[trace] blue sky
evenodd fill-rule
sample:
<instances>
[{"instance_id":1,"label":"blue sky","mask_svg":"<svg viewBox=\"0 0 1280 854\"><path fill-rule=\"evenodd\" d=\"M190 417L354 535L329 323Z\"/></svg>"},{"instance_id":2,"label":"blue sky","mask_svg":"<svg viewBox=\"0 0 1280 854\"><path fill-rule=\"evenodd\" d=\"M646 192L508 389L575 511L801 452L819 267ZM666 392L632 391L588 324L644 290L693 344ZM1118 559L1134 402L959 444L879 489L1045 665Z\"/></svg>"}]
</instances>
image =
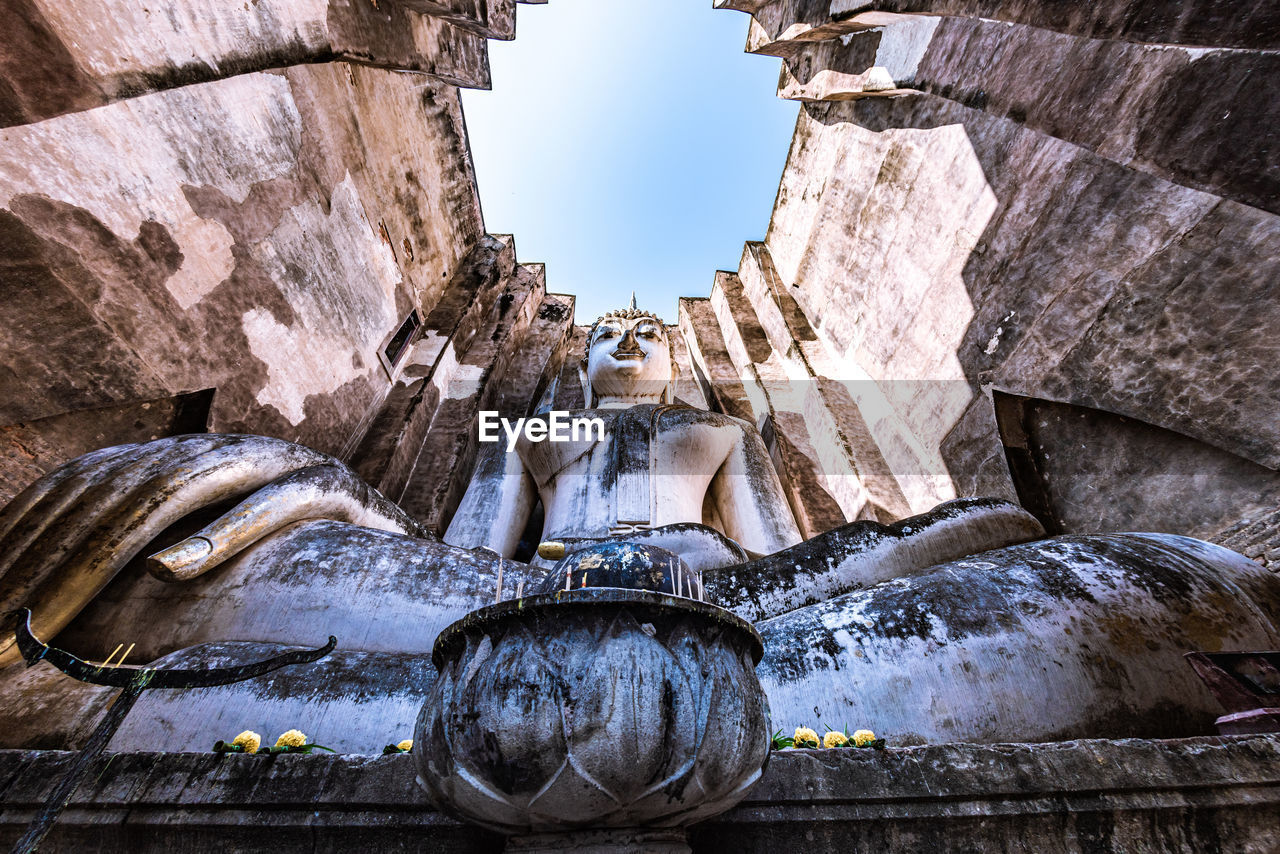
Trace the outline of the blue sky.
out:
<instances>
[{"instance_id":1,"label":"blue sky","mask_svg":"<svg viewBox=\"0 0 1280 854\"><path fill-rule=\"evenodd\" d=\"M546 262L548 289L578 296L577 323L590 323L606 309L623 306L634 288L640 304L674 323L677 296L707 296L716 269L736 270L744 241L764 237L795 122L797 104L775 98L780 60L743 53L749 18L743 13L712 9L710 0L648 0L640 4L609 0L553 0L547 5L518 5L517 38L512 42L489 41L493 91L463 90L463 102L486 226L491 233L514 233L520 262Z\"/></svg>"}]
</instances>

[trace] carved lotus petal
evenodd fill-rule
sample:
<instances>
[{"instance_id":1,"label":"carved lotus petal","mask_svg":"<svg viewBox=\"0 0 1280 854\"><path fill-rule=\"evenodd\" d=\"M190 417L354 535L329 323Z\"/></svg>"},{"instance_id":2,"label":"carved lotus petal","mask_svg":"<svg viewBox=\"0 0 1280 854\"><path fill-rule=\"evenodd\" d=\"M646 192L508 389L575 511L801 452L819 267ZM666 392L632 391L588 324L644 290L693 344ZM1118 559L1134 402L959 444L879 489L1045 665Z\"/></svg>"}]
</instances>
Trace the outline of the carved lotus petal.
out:
<instances>
[{"instance_id":1,"label":"carved lotus petal","mask_svg":"<svg viewBox=\"0 0 1280 854\"><path fill-rule=\"evenodd\" d=\"M760 768L768 752L767 705L763 693L750 688L755 679L747 653L733 649L722 633L708 652L706 685L710 687L710 701L703 739L698 751L696 778L710 799L720 799L739 787L743 768Z\"/></svg>"},{"instance_id":2,"label":"carved lotus petal","mask_svg":"<svg viewBox=\"0 0 1280 854\"><path fill-rule=\"evenodd\" d=\"M709 673L708 656L709 650L708 631L689 620L683 620L672 630L666 641L666 647L677 661L682 671L690 675L692 688L696 691L694 717L684 724L699 734L695 738L699 744L711 700L711 685L705 677Z\"/></svg>"},{"instance_id":3,"label":"carved lotus petal","mask_svg":"<svg viewBox=\"0 0 1280 854\"><path fill-rule=\"evenodd\" d=\"M455 764L452 775L442 783L443 802L449 804L452 809L470 817L484 817L485 822L491 826L523 826L527 820L523 803L518 803L485 780L460 764Z\"/></svg>"},{"instance_id":4,"label":"carved lotus petal","mask_svg":"<svg viewBox=\"0 0 1280 854\"><path fill-rule=\"evenodd\" d=\"M668 634L663 645L672 656L678 670L685 675L691 694L692 704L677 720L676 725L680 734L680 749L672 754L672 761L666 765L647 789L638 806L647 807L650 811L665 812L672 801L679 801L690 795L698 798L700 790L689 790L710 704L711 691L704 678L706 671L706 651L699 633L692 629L692 623L686 620L678 623Z\"/></svg>"},{"instance_id":5,"label":"carved lotus petal","mask_svg":"<svg viewBox=\"0 0 1280 854\"><path fill-rule=\"evenodd\" d=\"M493 653L493 644L491 638L483 634L467 636L464 654L455 665L451 682L451 693L442 696L447 704L455 706L460 702L468 684Z\"/></svg>"},{"instance_id":6,"label":"carved lotus petal","mask_svg":"<svg viewBox=\"0 0 1280 854\"><path fill-rule=\"evenodd\" d=\"M443 719L452 711L453 704L445 699L453 694L453 678L455 667L448 667L438 674L430 692L430 699L420 709L415 728L415 738L421 746L430 741L430 755L439 757L452 766L452 751Z\"/></svg>"},{"instance_id":7,"label":"carved lotus petal","mask_svg":"<svg viewBox=\"0 0 1280 854\"><path fill-rule=\"evenodd\" d=\"M530 814L550 826L564 826L595 822L619 809L618 801L599 784L572 764L572 757L566 753L562 767L546 786L531 799L529 805Z\"/></svg>"},{"instance_id":8,"label":"carved lotus petal","mask_svg":"<svg viewBox=\"0 0 1280 854\"><path fill-rule=\"evenodd\" d=\"M622 610L602 638L596 653L589 657L571 717L566 718L572 766L585 777L597 783L624 805L633 802L655 783L679 768L691 753L691 736L685 725L697 706L688 678L672 655L656 640L645 633L628 611Z\"/></svg>"},{"instance_id":9,"label":"carved lotus petal","mask_svg":"<svg viewBox=\"0 0 1280 854\"><path fill-rule=\"evenodd\" d=\"M558 773L566 752L560 712L565 693L556 667L545 657L524 627L516 624L475 672L460 696L460 704L470 712L455 716L452 739L456 761L495 789L523 805Z\"/></svg>"}]
</instances>

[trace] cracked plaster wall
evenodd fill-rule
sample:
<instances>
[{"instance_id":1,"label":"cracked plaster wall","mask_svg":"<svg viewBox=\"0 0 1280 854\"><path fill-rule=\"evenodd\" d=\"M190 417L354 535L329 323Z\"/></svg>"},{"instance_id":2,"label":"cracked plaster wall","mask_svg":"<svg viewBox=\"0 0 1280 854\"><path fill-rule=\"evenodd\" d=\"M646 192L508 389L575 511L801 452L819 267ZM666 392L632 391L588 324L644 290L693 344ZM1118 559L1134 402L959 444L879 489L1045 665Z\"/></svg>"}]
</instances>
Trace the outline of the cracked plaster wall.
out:
<instances>
[{"instance_id":1,"label":"cracked plaster wall","mask_svg":"<svg viewBox=\"0 0 1280 854\"><path fill-rule=\"evenodd\" d=\"M426 77L333 63L256 73L169 90L0 131L0 240L7 293L1 311L0 423L28 422L63 413L215 387L208 427L215 431L263 433L340 454L391 385L377 352L411 309L427 310L439 299L460 259L483 233L456 89Z\"/></svg>"}]
</instances>

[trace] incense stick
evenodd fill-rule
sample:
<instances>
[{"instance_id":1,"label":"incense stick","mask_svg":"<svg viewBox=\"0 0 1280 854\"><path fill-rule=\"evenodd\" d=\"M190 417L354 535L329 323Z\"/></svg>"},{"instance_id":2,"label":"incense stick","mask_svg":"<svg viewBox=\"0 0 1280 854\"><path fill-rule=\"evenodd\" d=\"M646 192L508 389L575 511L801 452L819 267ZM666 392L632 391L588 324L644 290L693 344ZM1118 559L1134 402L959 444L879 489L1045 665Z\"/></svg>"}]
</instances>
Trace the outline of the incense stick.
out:
<instances>
[{"instance_id":1,"label":"incense stick","mask_svg":"<svg viewBox=\"0 0 1280 854\"><path fill-rule=\"evenodd\" d=\"M123 647L123 643L121 643L113 650L106 660L103 661L99 666L99 668L105 668L114 657Z\"/></svg>"}]
</instances>

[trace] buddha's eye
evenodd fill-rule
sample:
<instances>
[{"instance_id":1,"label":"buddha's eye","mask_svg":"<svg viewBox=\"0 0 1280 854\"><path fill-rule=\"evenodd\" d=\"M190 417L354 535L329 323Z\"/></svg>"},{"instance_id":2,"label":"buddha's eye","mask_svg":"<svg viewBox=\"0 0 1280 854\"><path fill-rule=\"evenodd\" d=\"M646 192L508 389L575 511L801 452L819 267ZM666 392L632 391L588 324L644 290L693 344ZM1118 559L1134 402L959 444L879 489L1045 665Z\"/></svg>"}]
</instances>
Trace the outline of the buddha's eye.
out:
<instances>
[{"instance_id":1,"label":"buddha's eye","mask_svg":"<svg viewBox=\"0 0 1280 854\"><path fill-rule=\"evenodd\" d=\"M656 338L660 336L656 327L650 324L646 324L639 327L635 330L635 334L639 337L650 338Z\"/></svg>"}]
</instances>

